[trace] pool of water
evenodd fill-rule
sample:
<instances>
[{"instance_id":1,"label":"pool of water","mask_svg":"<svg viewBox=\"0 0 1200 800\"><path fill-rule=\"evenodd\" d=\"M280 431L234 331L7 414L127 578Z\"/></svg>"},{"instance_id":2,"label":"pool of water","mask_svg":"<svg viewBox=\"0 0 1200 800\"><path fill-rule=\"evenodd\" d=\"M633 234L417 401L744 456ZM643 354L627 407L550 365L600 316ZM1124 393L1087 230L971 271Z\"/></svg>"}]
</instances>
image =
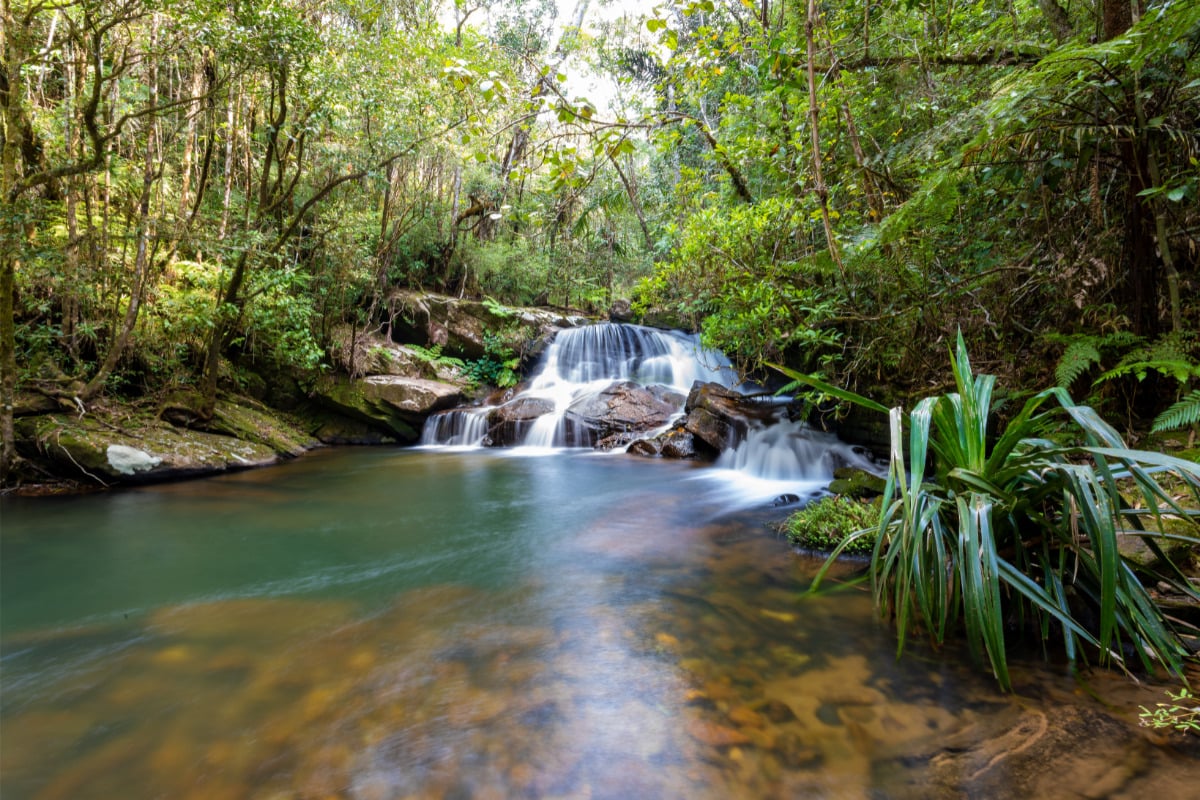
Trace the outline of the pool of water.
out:
<instances>
[{"instance_id":1,"label":"pool of water","mask_svg":"<svg viewBox=\"0 0 1200 800\"><path fill-rule=\"evenodd\" d=\"M1166 684L1087 672L1081 681L1039 661L1015 665L1016 695L1003 696L957 652L912 651L897 661L892 634L875 618L866 592L853 588L816 597L801 594L821 562L793 551L768 524L780 511L731 511L726 492L689 464L577 453L547 455L352 449L318 452L278 468L172 485L73 498L2 500L0 546L0 791L5 800L64 798L667 798L1188 797L1200 783L1200 750L1192 740L1138 728L1137 707L1164 700Z\"/></svg>"}]
</instances>

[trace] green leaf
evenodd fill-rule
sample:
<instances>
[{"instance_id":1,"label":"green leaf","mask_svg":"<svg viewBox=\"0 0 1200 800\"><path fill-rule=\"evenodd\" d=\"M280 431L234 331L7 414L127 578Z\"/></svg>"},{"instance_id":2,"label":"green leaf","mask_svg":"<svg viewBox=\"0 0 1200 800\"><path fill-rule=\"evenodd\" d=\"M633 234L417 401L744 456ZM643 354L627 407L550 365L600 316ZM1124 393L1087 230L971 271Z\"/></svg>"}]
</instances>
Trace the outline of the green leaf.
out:
<instances>
[{"instance_id":1,"label":"green leaf","mask_svg":"<svg viewBox=\"0 0 1200 800\"><path fill-rule=\"evenodd\" d=\"M836 398L859 405L865 408L887 414L889 409L878 402L828 383L814 376L802 374L784 366L766 361L766 366L776 370L792 380L809 386Z\"/></svg>"}]
</instances>

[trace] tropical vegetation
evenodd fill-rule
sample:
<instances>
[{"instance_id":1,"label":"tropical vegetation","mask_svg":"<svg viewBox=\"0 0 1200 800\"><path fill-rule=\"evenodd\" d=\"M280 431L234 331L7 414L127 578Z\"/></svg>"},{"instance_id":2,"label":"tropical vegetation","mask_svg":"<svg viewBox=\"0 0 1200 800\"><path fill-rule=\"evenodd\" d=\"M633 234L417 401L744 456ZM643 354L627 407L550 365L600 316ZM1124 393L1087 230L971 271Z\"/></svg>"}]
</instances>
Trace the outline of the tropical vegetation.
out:
<instances>
[{"instance_id":1,"label":"tropical vegetation","mask_svg":"<svg viewBox=\"0 0 1200 800\"><path fill-rule=\"evenodd\" d=\"M771 362L809 378L821 401L869 394L915 408L893 420L891 475L871 568L881 606L897 621L901 645L919 629L938 641L959 628L1005 684L1008 628L1061 639L1068 657L1180 665L1179 630L1156 609L1115 543L1169 517L1193 516L1160 479L1166 469L1196 501L1197 464L1126 447L1151 431L1195 439L1200 412L1200 5L1190 0L932 2L816 4L815 0L668 0L634 9L576 0L567 14L550 0L0 0L0 481L11 481L18 460L14 419L39 403L78 410L169 395L186 398L190 420L211 417L218 395L255 382L304 389L336 365L344 331L375 335L390 331L397 291L428 290L510 304L550 304L600 313L625 296L638 314L695 328L749 373ZM477 383L513 384L517 357L493 335L483 358L460 364ZM954 390L944 378L944 349L959 330L972 343L978 376L960 343L954 355ZM998 397L993 374L1013 389ZM1161 577L1191 592L1178 574Z\"/></svg>"},{"instance_id":2,"label":"tropical vegetation","mask_svg":"<svg viewBox=\"0 0 1200 800\"><path fill-rule=\"evenodd\" d=\"M1032 395L1006 423L996 425L995 376L973 374L961 333L951 361L957 391L922 399L907 417L908 448L904 448L905 418L900 408L890 411L892 449L889 475L877 524L848 537L832 557L869 535L875 537L870 572L878 608L896 624L899 652L918 630L938 644L962 632L975 659L986 659L1002 688L1012 688L1007 663L1008 642L1014 634L1044 642L1059 640L1069 661L1090 657L1127 668L1161 666L1178 675L1190 652L1181 635L1198 631L1163 614L1121 552L1120 538L1138 535L1162 557L1156 537L1200 541L1200 464L1163 454L1129 449L1119 434L1089 407L1075 404L1060 386ZM1165 572L1154 577L1196 598L1196 591L1165 557ZM1164 523L1169 517L1191 523L1183 534L1172 533ZM1169 490L1155 476L1164 472L1180 483Z\"/></svg>"},{"instance_id":3,"label":"tropical vegetation","mask_svg":"<svg viewBox=\"0 0 1200 800\"><path fill-rule=\"evenodd\" d=\"M1044 385L1056 366L1068 389L1132 429L1195 430L1200 349L1197 280L1200 179L1200 8L1187 0L1067 4L1046 0L973 4L676 0L624 9L582 0L556 11L552 0L241 0L235 3L109 0L2 0L0 108L3 138L0 297L0 432L4 468L15 458L11 410L31 391L76 407L197 386L199 415L210 413L215 393L251 373L324 371L343 325L371 331L386 325L389 292L401 286L602 311L615 296L631 295L635 308L696 327L749 371L768 359L897 399L922 392L940 371L942 346L961 327L980 361L1015 385Z\"/></svg>"}]
</instances>

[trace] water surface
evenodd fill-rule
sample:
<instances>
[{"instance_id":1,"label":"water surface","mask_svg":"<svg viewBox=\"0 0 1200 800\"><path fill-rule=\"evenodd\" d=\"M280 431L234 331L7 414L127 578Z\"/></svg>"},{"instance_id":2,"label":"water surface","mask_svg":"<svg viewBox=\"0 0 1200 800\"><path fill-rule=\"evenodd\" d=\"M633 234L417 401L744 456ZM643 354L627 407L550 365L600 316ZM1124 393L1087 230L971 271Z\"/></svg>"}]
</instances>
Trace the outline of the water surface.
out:
<instances>
[{"instance_id":1,"label":"water surface","mask_svg":"<svg viewBox=\"0 0 1200 800\"><path fill-rule=\"evenodd\" d=\"M576 452L534 458L485 452L444 453L376 449L324 451L277 468L179 484L65 499L3 499L0 571L0 795L7 800L63 798L423 798L480 797L676 798L785 797L1187 797L1200 783L1200 750L1189 742L1138 729L1137 706L1162 700L1165 685L1091 672L1079 683L1058 668L1017 664L1017 696L1001 696L955 652L894 657L894 642L861 590L801 598L820 561L795 553L767 524L779 511L728 511L727 499L691 465Z\"/></svg>"}]
</instances>

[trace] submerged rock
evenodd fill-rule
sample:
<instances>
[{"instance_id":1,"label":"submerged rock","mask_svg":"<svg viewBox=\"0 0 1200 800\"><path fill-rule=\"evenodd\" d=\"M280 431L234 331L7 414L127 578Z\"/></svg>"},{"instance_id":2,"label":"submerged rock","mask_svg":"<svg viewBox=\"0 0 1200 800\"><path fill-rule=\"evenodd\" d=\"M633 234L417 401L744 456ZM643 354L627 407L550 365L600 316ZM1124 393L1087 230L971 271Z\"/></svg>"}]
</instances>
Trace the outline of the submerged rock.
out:
<instances>
[{"instance_id":1,"label":"submerged rock","mask_svg":"<svg viewBox=\"0 0 1200 800\"><path fill-rule=\"evenodd\" d=\"M694 434L681 426L662 433L655 437L646 439L639 439L630 445L628 452L638 455L651 457L660 456L665 458L682 459L689 459L697 457Z\"/></svg>"}]
</instances>

